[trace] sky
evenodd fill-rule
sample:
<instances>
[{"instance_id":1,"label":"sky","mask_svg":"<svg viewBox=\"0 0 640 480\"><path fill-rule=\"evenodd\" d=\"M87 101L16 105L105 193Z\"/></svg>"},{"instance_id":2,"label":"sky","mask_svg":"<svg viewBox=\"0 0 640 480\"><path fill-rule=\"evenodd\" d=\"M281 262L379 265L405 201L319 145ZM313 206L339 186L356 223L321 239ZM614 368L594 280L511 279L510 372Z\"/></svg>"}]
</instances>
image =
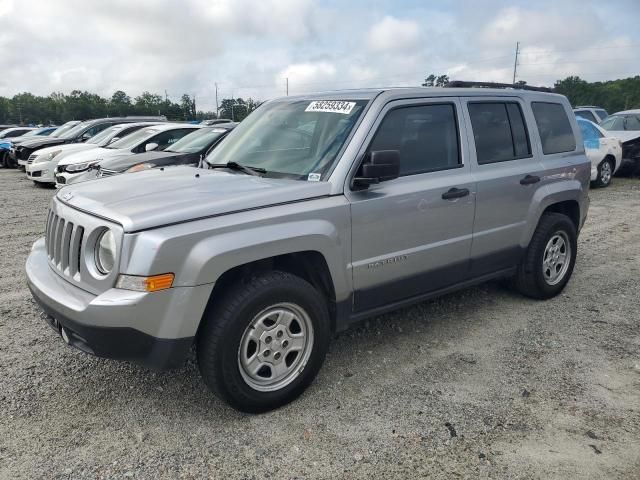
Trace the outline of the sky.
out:
<instances>
[{"instance_id":1,"label":"sky","mask_svg":"<svg viewBox=\"0 0 640 480\"><path fill-rule=\"evenodd\" d=\"M215 110L215 83L220 98L239 97L265 100L286 94L287 78L290 94L348 88L419 85L429 73L448 74L451 79L511 82L516 44L521 44L517 79L533 85L553 85L554 80L575 74L589 81L623 78L640 74L640 0L540 0L536 1L462 0L373 0L100 0L0 0L0 96L10 96L25 91L40 95L82 89L108 97L116 90L123 90L133 97L145 91L167 95L176 102L184 92L195 96L198 110Z\"/></svg>"}]
</instances>

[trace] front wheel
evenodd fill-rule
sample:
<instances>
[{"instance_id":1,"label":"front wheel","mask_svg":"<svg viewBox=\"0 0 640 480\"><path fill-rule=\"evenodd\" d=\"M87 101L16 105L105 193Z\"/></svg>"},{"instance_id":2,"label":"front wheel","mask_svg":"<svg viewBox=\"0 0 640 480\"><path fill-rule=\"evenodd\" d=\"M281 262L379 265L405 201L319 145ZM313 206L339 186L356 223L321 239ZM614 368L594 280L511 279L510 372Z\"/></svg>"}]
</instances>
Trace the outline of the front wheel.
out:
<instances>
[{"instance_id":1,"label":"front wheel","mask_svg":"<svg viewBox=\"0 0 640 480\"><path fill-rule=\"evenodd\" d=\"M200 371L205 382L211 389L235 408L241 411L254 413L267 411L289 403L302 393L316 376L324 360L330 337L329 319L326 300L315 288L303 279L285 272L273 271L236 285L225 291L220 300L213 298L212 308L208 309L203 327L198 334L197 345L197 355Z\"/></svg>"},{"instance_id":2,"label":"front wheel","mask_svg":"<svg viewBox=\"0 0 640 480\"><path fill-rule=\"evenodd\" d=\"M521 293L527 296L538 299L547 299L558 295L564 288L570 279L575 263L577 251L577 235L576 228L571 220L565 215L558 213L545 213L540 219L523 259L513 280L515 288Z\"/></svg>"},{"instance_id":3,"label":"front wheel","mask_svg":"<svg viewBox=\"0 0 640 480\"><path fill-rule=\"evenodd\" d=\"M611 182L612 177L614 168L613 163L610 159L606 158L598 165L597 170L598 172L596 180L594 181L594 185L598 187L607 187Z\"/></svg>"}]
</instances>

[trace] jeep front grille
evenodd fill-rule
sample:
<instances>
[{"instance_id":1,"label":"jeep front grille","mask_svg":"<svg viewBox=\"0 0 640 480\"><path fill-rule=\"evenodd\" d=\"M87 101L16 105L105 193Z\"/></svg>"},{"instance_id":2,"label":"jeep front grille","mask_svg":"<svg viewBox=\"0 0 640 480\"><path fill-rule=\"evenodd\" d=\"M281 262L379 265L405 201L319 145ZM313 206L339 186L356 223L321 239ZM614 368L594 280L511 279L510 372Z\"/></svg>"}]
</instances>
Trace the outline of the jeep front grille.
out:
<instances>
[{"instance_id":1,"label":"jeep front grille","mask_svg":"<svg viewBox=\"0 0 640 480\"><path fill-rule=\"evenodd\" d=\"M45 239L48 257L52 265L65 276L73 277L80 273L82 241L84 234L84 227L70 222L50 211L47 219Z\"/></svg>"}]
</instances>

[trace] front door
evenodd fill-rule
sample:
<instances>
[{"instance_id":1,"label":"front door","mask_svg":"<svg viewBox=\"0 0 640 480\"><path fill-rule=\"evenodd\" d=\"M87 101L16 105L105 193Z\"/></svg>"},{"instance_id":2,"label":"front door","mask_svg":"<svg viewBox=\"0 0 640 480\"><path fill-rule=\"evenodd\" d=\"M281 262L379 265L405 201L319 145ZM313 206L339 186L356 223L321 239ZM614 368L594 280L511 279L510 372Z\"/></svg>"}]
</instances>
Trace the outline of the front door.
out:
<instances>
[{"instance_id":1,"label":"front door","mask_svg":"<svg viewBox=\"0 0 640 480\"><path fill-rule=\"evenodd\" d=\"M351 203L352 233L352 271L354 287L354 312L360 312L409 299L431 291L435 291L468 278L475 197L475 186L467 160L467 148L459 129L460 105L456 99L422 99L391 102L382 111L361 153L379 150L399 150L401 169L399 178L381 183L359 191L347 190L347 196Z\"/></svg>"}]
</instances>

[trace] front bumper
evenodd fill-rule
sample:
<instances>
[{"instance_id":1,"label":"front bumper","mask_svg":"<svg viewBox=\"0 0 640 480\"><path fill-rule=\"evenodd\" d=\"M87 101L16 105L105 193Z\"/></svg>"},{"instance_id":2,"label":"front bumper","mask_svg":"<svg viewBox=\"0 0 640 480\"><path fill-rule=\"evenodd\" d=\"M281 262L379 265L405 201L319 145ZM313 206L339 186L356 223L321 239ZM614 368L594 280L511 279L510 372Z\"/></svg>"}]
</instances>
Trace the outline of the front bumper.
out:
<instances>
[{"instance_id":1,"label":"front bumper","mask_svg":"<svg viewBox=\"0 0 640 480\"><path fill-rule=\"evenodd\" d=\"M56 171L55 176L55 181L58 188L71 184L92 180L96 178L96 170L92 169L89 169L84 171L75 173L71 173L64 171L62 172Z\"/></svg>"},{"instance_id":2,"label":"front bumper","mask_svg":"<svg viewBox=\"0 0 640 480\"><path fill-rule=\"evenodd\" d=\"M55 273L49 265L44 238L35 243L26 263L26 271L29 287L35 300L47 315L49 324L58 329L64 328L68 344L88 353L105 358L130 361L155 369L164 369L178 367L184 362L192 345L199 320L188 316L194 313L190 307L206 300L211 291L212 286L173 288L159 292L150 293L111 289L99 295L94 295L71 284ZM180 329L191 332L188 336L181 335Z\"/></svg>"},{"instance_id":3,"label":"front bumper","mask_svg":"<svg viewBox=\"0 0 640 480\"><path fill-rule=\"evenodd\" d=\"M55 167L50 166L50 162L46 162L42 163L36 163L26 164L25 169L28 178L32 180L37 182L50 183L55 183L55 173L54 175Z\"/></svg>"}]
</instances>

